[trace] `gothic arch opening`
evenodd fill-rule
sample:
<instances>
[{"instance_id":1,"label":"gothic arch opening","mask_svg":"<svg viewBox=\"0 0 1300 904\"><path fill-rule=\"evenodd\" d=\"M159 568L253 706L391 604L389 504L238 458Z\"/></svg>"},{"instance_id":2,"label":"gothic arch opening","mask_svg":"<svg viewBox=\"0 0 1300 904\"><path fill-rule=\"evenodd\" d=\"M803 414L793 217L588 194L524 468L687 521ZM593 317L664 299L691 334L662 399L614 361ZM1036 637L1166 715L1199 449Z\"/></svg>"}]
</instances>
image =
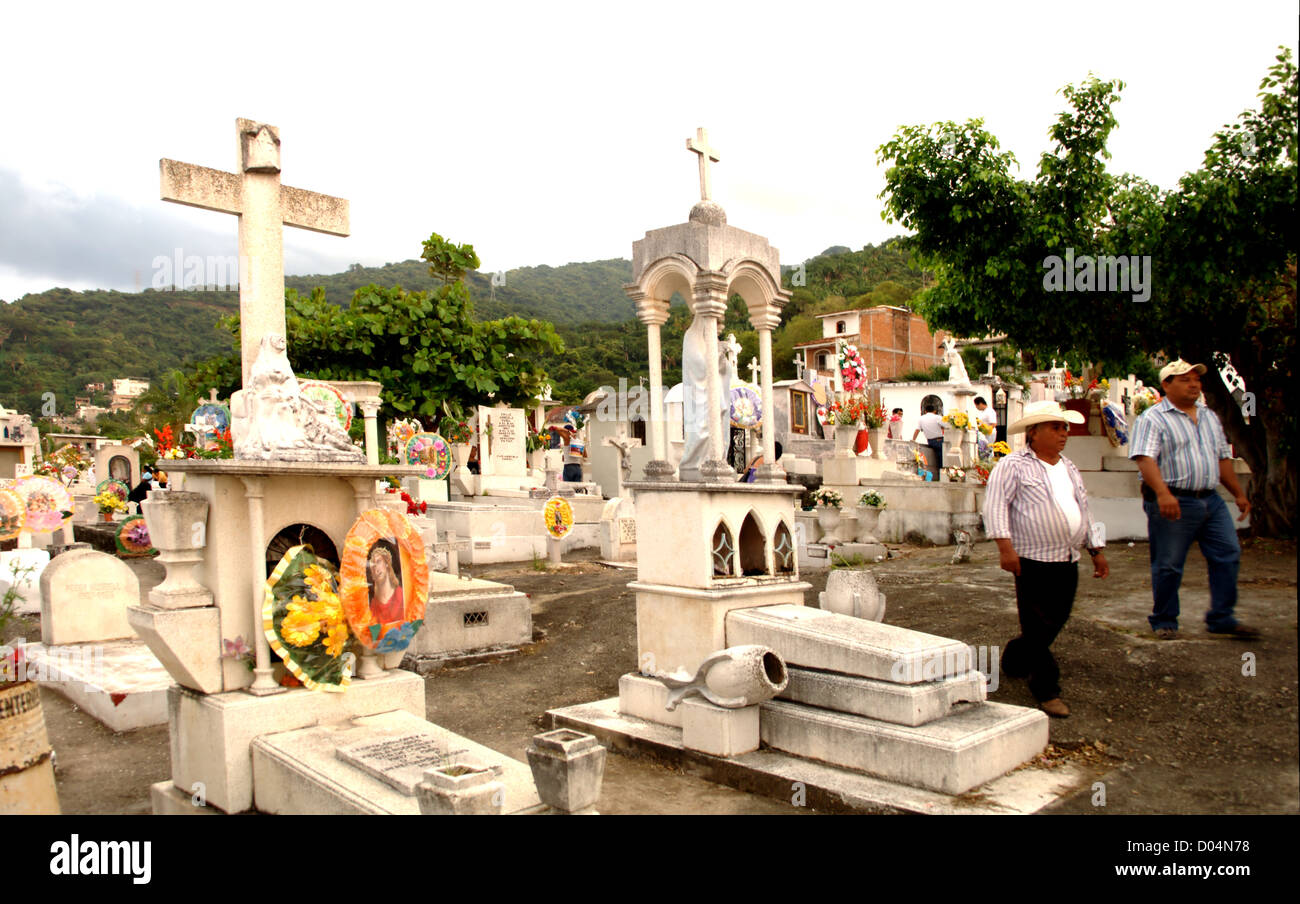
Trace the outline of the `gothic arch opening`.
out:
<instances>
[{"instance_id":1,"label":"gothic arch opening","mask_svg":"<svg viewBox=\"0 0 1300 904\"><path fill-rule=\"evenodd\" d=\"M752 576L768 574L764 536L752 512L746 515L741 527L738 548L742 576Z\"/></svg>"},{"instance_id":2,"label":"gothic arch opening","mask_svg":"<svg viewBox=\"0 0 1300 904\"><path fill-rule=\"evenodd\" d=\"M277 532L268 544L266 551L266 571L268 577L289 549L300 544L309 544L316 556L328 560L338 568L340 561L336 546L327 534L319 528L306 523L296 523L287 526Z\"/></svg>"},{"instance_id":3,"label":"gothic arch opening","mask_svg":"<svg viewBox=\"0 0 1300 904\"><path fill-rule=\"evenodd\" d=\"M781 522L777 527L774 535L773 548L774 569L776 574L793 574L795 570L795 558L796 552L791 532L785 523Z\"/></svg>"}]
</instances>

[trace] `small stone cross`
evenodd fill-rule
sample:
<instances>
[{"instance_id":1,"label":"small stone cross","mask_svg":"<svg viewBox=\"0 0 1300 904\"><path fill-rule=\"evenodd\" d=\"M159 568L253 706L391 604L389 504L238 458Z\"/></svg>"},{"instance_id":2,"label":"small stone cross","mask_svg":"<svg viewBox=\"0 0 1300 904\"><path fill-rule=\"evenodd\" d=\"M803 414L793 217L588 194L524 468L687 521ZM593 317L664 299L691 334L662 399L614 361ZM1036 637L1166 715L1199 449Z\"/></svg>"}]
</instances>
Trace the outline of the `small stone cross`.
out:
<instances>
[{"instance_id":1,"label":"small stone cross","mask_svg":"<svg viewBox=\"0 0 1300 904\"><path fill-rule=\"evenodd\" d=\"M751 374L751 382L756 386L760 386L760 375L761 367L757 358L756 357L752 357L748 368Z\"/></svg>"},{"instance_id":2,"label":"small stone cross","mask_svg":"<svg viewBox=\"0 0 1300 904\"><path fill-rule=\"evenodd\" d=\"M686 142L687 149L699 155L699 168L701 191L701 199L705 201L711 200L711 182L708 162L719 162L720 158L716 150L709 146L706 129L699 127L696 138L688 138Z\"/></svg>"},{"instance_id":3,"label":"small stone cross","mask_svg":"<svg viewBox=\"0 0 1300 904\"><path fill-rule=\"evenodd\" d=\"M986 355L986 360L988 364L988 370L986 376L990 377L994 376L993 370L996 357L991 349Z\"/></svg>"},{"instance_id":4,"label":"small stone cross","mask_svg":"<svg viewBox=\"0 0 1300 904\"><path fill-rule=\"evenodd\" d=\"M796 356L793 360L796 370L797 379L802 381L807 367L806 362L802 356Z\"/></svg>"},{"instance_id":5,"label":"small stone cross","mask_svg":"<svg viewBox=\"0 0 1300 904\"><path fill-rule=\"evenodd\" d=\"M446 552L448 561L447 572L452 575L459 576L459 565L458 556L459 552L470 551L470 540L464 540L458 541L456 531L447 530L444 534L445 541L430 544L430 550L437 552Z\"/></svg>"},{"instance_id":6,"label":"small stone cross","mask_svg":"<svg viewBox=\"0 0 1300 904\"><path fill-rule=\"evenodd\" d=\"M218 396L217 389L214 387L210 387L209 397L205 402L205 404L219 405L220 403Z\"/></svg>"}]
</instances>

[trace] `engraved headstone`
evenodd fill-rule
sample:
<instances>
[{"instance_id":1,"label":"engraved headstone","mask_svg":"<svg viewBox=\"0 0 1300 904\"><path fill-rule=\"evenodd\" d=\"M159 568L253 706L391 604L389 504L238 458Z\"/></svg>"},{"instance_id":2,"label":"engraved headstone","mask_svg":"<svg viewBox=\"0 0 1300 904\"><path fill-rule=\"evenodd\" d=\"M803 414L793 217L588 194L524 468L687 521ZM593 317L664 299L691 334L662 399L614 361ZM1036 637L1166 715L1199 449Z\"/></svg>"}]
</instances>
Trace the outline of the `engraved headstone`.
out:
<instances>
[{"instance_id":1,"label":"engraved headstone","mask_svg":"<svg viewBox=\"0 0 1300 904\"><path fill-rule=\"evenodd\" d=\"M127 606L140 604L138 579L130 567L116 557L91 549L75 549L56 556L41 574L41 640L47 645L94 642L122 638L132 638L136 635L127 620Z\"/></svg>"},{"instance_id":2,"label":"engraved headstone","mask_svg":"<svg viewBox=\"0 0 1300 904\"><path fill-rule=\"evenodd\" d=\"M521 409L479 407L480 435L486 437L487 453L482 458L481 464L483 476L524 476L527 472L525 445L527 429L525 412Z\"/></svg>"},{"instance_id":3,"label":"engraved headstone","mask_svg":"<svg viewBox=\"0 0 1300 904\"><path fill-rule=\"evenodd\" d=\"M404 794L413 797L426 769L455 762L465 762L486 767L490 764L480 764L467 748L457 748L440 744L437 739L425 734L405 734L338 748L336 754L338 758L383 781ZM502 767L498 764L489 766L496 774L501 775Z\"/></svg>"}]
</instances>

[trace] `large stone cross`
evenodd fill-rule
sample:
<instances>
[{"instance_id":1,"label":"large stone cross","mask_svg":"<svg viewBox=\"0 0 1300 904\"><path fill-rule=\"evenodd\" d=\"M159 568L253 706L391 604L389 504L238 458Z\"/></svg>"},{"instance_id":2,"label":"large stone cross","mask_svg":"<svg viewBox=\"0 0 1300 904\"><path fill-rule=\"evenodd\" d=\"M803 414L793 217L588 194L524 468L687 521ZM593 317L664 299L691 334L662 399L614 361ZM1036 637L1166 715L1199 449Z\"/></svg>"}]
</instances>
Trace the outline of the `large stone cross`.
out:
<instances>
[{"instance_id":1,"label":"large stone cross","mask_svg":"<svg viewBox=\"0 0 1300 904\"><path fill-rule=\"evenodd\" d=\"M241 118L237 120L239 173L231 173L167 159L160 159L161 200L239 216L240 292L240 316L242 385L246 385L264 334L286 335L282 233L282 224L337 236L349 236L349 201L280 184L280 139L277 127Z\"/></svg>"},{"instance_id":2,"label":"large stone cross","mask_svg":"<svg viewBox=\"0 0 1300 904\"><path fill-rule=\"evenodd\" d=\"M719 162L720 158L716 150L708 145L706 129L699 127L696 138L688 138L686 142L687 149L699 155L699 167L701 190L701 199L706 201L711 200L711 182L708 162Z\"/></svg>"},{"instance_id":3,"label":"large stone cross","mask_svg":"<svg viewBox=\"0 0 1300 904\"><path fill-rule=\"evenodd\" d=\"M993 371L996 358L992 350L989 350L986 356L986 360L988 364L988 371L986 376L993 377L994 375Z\"/></svg>"},{"instance_id":4,"label":"large stone cross","mask_svg":"<svg viewBox=\"0 0 1300 904\"><path fill-rule=\"evenodd\" d=\"M807 365L802 355L797 355L793 360L796 369L797 379L801 381L804 379L804 375Z\"/></svg>"}]
</instances>

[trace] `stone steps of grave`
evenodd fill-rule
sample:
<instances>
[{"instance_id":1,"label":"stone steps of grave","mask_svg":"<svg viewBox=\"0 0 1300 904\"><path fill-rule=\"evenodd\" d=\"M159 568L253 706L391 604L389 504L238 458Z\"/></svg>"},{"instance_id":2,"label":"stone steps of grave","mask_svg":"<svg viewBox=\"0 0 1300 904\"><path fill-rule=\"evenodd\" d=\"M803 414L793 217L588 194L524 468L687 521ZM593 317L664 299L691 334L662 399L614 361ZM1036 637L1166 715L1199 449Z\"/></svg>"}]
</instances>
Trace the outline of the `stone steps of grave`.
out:
<instances>
[{"instance_id":1,"label":"stone steps of grave","mask_svg":"<svg viewBox=\"0 0 1300 904\"><path fill-rule=\"evenodd\" d=\"M1041 711L995 703L965 706L946 717L918 726L908 726L777 700L761 704L760 738L767 746L801 757L851 769L899 783L955 795L961 794L1006 773L1040 753L1048 742L1048 719Z\"/></svg>"},{"instance_id":2,"label":"stone steps of grave","mask_svg":"<svg viewBox=\"0 0 1300 904\"><path fill-rule=\"evenodd\" d=\"M329 724L258 736L252 743L254 801L257 811L277 814L346 815L420 814L419 803L414 790L430 757L493 767L504 787L503 815L533 808L540 804L529 766L402 710Z\"/></svg>"},{"instance_id":3,"label":"stone steps of grave","mask_svg":"<svg viewBox=\"0 0 1300 904\"><path fill-rule=\"evenodd\" d=\"M928 724L951 714L954 706L962 703L981 704L987 699L986 680L982 673L974 671L940 680L909 685L788 666L789 685L777 698L837 712L858 715L898 725L917 726Z\"/></svg>"},{"instance_id":4,"label":"stone steps of grave","mask_svg":"<svg viewBox=\"0 0 1300 904\"><path fill-rule=\"evenodd\" d=\"M973 668L971 649L958 641L882 623L802 606L780 605L732 610L726 617L726 645L760 644L768 646L780 654L788 665L886 681L899 684L911 684L964 674Z\"/></svg>"}]
</instances>

